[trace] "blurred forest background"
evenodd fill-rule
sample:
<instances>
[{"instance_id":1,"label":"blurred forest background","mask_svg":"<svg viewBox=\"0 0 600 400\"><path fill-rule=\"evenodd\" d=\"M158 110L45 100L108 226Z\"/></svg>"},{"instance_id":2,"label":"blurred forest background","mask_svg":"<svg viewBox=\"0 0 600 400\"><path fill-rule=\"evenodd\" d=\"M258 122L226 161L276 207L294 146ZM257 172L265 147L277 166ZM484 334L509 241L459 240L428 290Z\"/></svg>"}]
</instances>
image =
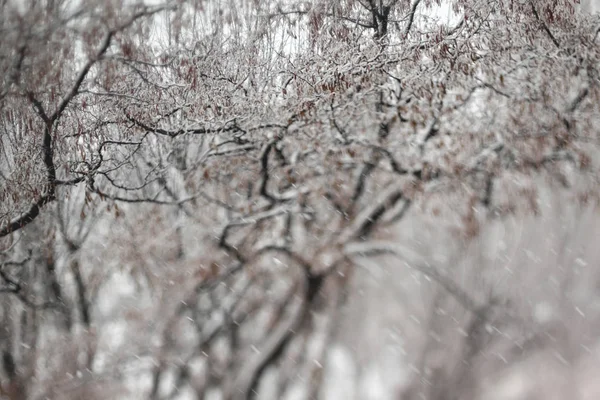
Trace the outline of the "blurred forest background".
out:
<instances>
[{"instance_id":1,"label":"blurred forest background","mask_svg":"<svg viewBox=\"0 0 600 400\"><path fill-rule=\"evenodd\" d=\"M542 399L600 399L600 172L600 6L593 1L563 0L177 0L156 1L104 0L0 0L0 399L148 399L269 400L336 399L375 400Z\"/></svg>"}]
</instances>

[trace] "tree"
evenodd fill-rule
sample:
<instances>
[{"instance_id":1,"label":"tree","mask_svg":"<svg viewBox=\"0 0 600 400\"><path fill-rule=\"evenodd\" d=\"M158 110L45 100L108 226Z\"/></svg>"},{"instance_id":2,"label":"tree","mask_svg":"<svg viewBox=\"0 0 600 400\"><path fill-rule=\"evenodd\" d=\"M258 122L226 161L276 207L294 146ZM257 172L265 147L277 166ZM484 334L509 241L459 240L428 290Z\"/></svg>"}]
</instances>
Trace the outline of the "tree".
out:
<instances>
[{"instance_id":1,"label":"tree","mask_svg":"<svg viewBox=\"0 0 600 400\"><path fill-rule=\"evenodd\" d=\"M594 311L573 330L558 326L597 296L587 283L598 278L593 270L579 276L548 268L574 307L546 316L543 304L559 307L551 290L536 291L534 305L522 300L508 284L529 291L544 270L534 262L513 278L506 278L494 268L506 254L486 241L518 216L534 227L554 224L548 199L573 198L565 213L581 208L591 220L597 220L598 194L598 54L596 20L578 11L572 1L378 1L258 2L172 1L158 6L124 2L3 2L1 60L5 75L0 92L3 131L1 137L0 234L3 246L0 290L11 295L2 298L4 372L2 392L22 393L23 398L99 396L164 398L221 396L226 399L336 397L330 382L353 375L360 383L347 389L356 398L486 398L485 376L499 383L519 361L529 362L534 343L575 363L585 359L573 338L598 323ZM388 349L376 342L389 321L382 317L387 292L398 309L394 317L406 354L388 358L399 372L396 378L371 378L378 367L348 371L370 347ZM563 252L574 242L583 255L566 255L560 260L590 264L597 262L583 238L574 241L572 226L556 244ZM382 322L370 341L353 338L345 332L363 329L357 310L376 308L364 320ZM416 280L420 286L380 281L381 297L367 272L379 271L402 281ZM555 328L566 338L556 347L543 341ZM510 361L508 367L486 360L493 354ZM350 354L341 344L355 341L358 345ZM364 303L356 299L363 290L370 294ZM578 289L586 296L572 300ZM485 255L488 244L496 256Z\"/></svg>"}]
</instances>

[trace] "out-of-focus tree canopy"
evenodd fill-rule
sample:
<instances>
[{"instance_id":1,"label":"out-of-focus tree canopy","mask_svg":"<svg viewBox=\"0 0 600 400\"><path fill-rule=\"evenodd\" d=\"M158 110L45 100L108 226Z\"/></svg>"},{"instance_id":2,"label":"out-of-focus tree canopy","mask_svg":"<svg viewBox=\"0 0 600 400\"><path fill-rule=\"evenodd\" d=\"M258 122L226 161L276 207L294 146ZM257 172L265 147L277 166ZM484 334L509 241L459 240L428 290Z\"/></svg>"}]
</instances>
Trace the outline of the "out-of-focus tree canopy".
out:
<instances>
[{"instance_id":1,"label":"out-of-focus tree canopy","mask_svg":"<svg viewBox=\"0 0 600 400\"><path fill-rule=\"evenodd\" d=\"M599 370L597 351L599 256L592 239L599 237L600 20L576 0L332 0L304 1L202 0L155 2L114 1L4 1L0 2L0 353L0 399L86 398L211 399L485 399L545 393L544 398L596 398L592 376ZM533 373L542 364L547 374L570 375L544 384Z\"/></svg>"}]
</instances>

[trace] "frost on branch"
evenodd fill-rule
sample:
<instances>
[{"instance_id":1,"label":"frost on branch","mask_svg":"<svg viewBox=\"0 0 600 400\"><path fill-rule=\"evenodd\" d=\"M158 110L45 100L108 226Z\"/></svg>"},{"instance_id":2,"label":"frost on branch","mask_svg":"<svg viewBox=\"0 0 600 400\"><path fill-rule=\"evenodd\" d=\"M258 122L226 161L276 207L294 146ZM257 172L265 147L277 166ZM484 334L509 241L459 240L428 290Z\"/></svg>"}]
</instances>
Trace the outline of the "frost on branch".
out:
<instances>
[{"instance_id":1,"label":"frost on branch","mask_svg":"<svg viewBox=\"0 0 600 400\"><path fill-rule=\"evenodd\" d=\"M598 254L592 240L598 236L599 170L598 20L570 0L487 1L363 0L188 2L64 2L4 2L1 13L0 141L0 398L169 398L273 399L346 398L459 399L520 398L542 392L545 398L596 397L597 304ZM557 379L538 379L541 370Z\"/></svg>"}]
</instances>

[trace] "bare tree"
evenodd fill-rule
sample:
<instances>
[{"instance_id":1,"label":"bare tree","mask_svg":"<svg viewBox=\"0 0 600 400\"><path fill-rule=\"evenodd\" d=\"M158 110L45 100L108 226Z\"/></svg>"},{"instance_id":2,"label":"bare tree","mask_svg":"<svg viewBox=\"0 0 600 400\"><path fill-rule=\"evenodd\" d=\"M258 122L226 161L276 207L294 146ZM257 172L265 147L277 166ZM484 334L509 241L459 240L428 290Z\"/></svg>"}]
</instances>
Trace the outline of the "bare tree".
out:
<instances>
[{"instance_id":1,"label":"bare tree","mask_svg":"<svg viewBox=\"0 0 600 400\"><path fill-rule=\"evenodd\" d=\"M586 357L572 346L598 346L591 338L577 342L577 334L594 331L596 312L582 310L582 301L596 302L596 293L583 281L596 279L595 255L570 256L545 270L527 243L513 242L503 248L491 246L498 229L508 230L516 217L542 228L558 211L595 218L598 205L598 70L597 22L567 0L503 1L464 0L451 2L360 0L297 2L231 0L170 2L151 6L136 2L95 2L83 5L66 1L3 3L0 62L6 72L0 91L2 130L0 141L0 210L2 318L2 395L10 398L87 397L269 399L290 398L483 398L535 355L583 365ZM575 228L552 223L554 251L567 253L570 246L588 246ZM508 279L497 269L514 267L515 252L533 253ZM560 294L533 288L545 273L552 275ZM346 395L336 395L331 382L343 376L358 383L348 385ZM588 316L575 327L559 325L576 317L577 310ZM391 330L402 345L379 342ZM591 266L580 277L572 263ZM382 376L385 362L399 374ZM522 292L536 292L531 304ZM391 351L384 360L371 354ZM571 300L579 288L585 297ZM560 333L560 345L548 343Z\"/></svg>"}]
</instances>

